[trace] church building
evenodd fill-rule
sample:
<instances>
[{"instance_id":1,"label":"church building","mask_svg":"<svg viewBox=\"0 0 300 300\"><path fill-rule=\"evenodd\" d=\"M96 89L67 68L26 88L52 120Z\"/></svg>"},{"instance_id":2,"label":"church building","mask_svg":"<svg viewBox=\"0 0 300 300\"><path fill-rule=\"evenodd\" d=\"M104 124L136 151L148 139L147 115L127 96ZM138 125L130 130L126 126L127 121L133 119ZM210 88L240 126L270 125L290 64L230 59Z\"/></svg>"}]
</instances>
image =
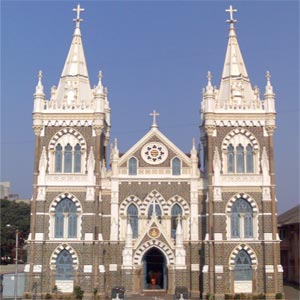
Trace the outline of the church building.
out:
<instances>
[{"instance_id":1,"label":"church building","mask_svg":"<svg viewBox=\"0 0 300 300\"><path fill-rule=\"evenodd\" d=\"M25 293L31 293L34 286L39 296L51 293L55 287L62 293L72 293L75 286L79 286L84 292L84 296L91 299L95 293L102 299L110 297L112 287L124 287L127 297L133 294L156 295L173 294L177 285L186 287L191 298L224 299L225 295L241 293L264 294L270 299L274 299L277 293L282 293L282 270L279 253L279 238L277 234L277 203L275 191L273 134L276 126L275 96L268 71L263 97L257 87L252 87L237 39L233 7L229 6L228 41L221 81L218 87L213 85L211 72L207 76L207 84L203 89L199 116L200 141L191 140L190 153L184 153L159 129L156 110L151 113L153 119L148 132L127 151L121 154L117 140L110 142L111 121L108 91L102 82L102 72L98 74L98 83L93 89L90 84L80 29L82 8L78 5L76 9L75 28L69 51L57 86L52 86L49 100L45 96L41 70L34 95L33 128L35 137L34 176L30 234L28 240L28 261L25 267L26 277ZM200 142L203 149L201 164L198 146Z\"/></svg>"}]
</instances>

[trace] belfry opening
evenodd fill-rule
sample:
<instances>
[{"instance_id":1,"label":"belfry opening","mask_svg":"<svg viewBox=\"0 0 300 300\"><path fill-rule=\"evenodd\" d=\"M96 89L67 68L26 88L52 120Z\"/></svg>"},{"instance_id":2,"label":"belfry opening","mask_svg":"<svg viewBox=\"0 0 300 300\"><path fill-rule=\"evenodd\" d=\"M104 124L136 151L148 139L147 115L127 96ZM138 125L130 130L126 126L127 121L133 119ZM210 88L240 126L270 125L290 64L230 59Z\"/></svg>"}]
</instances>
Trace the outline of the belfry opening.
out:
<instances>
[{"instance_id":1,"label":"belfry opening","mask_svg":"<svg viewBox=\"0 0 300 300\"><path fill-rule=\"evenodd\" d=\"M153 247L144 254L143 261L143 277L144 275L143 286L144 290L163 290L167 289L167 275L166 258L162 251L155 247Z\"/></svg>"}]
</instances>

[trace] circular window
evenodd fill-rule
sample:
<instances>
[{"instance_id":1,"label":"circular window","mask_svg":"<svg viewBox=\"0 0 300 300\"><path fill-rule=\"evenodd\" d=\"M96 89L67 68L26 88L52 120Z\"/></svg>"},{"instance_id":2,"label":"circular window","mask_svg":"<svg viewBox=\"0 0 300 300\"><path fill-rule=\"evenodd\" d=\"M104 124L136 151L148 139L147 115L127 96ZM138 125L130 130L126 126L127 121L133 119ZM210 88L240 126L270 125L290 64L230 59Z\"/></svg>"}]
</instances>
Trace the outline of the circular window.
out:
<instances>
[{"instance_id":1,"label":"circular window","mask_svg":"<svg viewBox=\"0 0 300 300\"><path fill-rule=\"evenodd\" d=\"M145 145L142 149L141 153L142 157L147 163L154 164L159 164L165 161L168 155L168 151L166 147L162 144L161 143L153 142L154 143L149 143Z\"/></svg>"}]
</instances>

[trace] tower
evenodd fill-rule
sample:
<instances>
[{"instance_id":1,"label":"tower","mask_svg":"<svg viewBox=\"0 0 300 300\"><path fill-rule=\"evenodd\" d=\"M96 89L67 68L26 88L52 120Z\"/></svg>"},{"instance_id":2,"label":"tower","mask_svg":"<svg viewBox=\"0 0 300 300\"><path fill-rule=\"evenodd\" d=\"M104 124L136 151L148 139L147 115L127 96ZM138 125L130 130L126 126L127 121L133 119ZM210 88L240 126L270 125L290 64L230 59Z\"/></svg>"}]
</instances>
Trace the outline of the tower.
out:
<instances>
[{"instance_id":1,"label":"tower","mask_svg":"<svg viewBox=\"0 0 300 300\"><path fill-rule=\"evenodd\" d=\"M42 82L42 72L40 71L34 96L33 125L35 138L34 177L34 187L32 203L31 232L28 242L28 255L30 264L26 265L25 271L28 272L26 287L26 291L31 291L33 284L37 287L37 291L42 293L51 291L55 286L62 292L73 292L74 285L80 285L83 280L90 276L89 283L84 283L90 291L104 280L100 273L103 268L101 257L102 250L100 244L102 240L101 189L101 177L105 175L106 157L106 147L108 143L110 134L110 109L107 94L107 90L102 84L102 72L98 76L98 84L92 89L90 84L84 52L80 27L81 22L80 13L85 10L78 5L76 9L75 28L71 44L58 85L51 88L50 100L46 99ZM84 257L83 253L89 254Z\"/></svg>"},{"instance_id":2,"label":"tower","mask_svg":"<svg viewBox=\"0 0 300 300\"><path fill-rule=\"evenodd\" d=\"M237 11L231 7L226 11L230 13L228 42L222 76L219 88L212 87L212 75L209 71L207 85L203 90L203 97L201 105L201 138L204 148L204 165L207 184L207 205L206 234L204 242L203 254L205 258L202 274L203 286L203 293L215 295L222 298L221 294L246 293L265 293L274 298L274 294L282 291L282 270L279 257L279 239L277 235L276 206L274 173L274 156L273 135L275 128L275 96L270 80L270 72L266 74L267 81L263 98L261 100L258 87L252 88L245 64L238 43L235 26L236 21L233 17L233 13Z\"/></svg>"}]
</instances>

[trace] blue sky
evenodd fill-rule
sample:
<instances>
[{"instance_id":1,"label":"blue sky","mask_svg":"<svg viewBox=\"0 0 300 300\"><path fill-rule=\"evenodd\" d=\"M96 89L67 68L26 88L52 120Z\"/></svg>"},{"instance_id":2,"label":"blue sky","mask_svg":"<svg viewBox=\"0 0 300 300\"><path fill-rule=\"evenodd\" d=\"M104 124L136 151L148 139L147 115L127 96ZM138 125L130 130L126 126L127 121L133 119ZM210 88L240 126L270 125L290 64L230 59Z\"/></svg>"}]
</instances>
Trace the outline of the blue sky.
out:
<instances>
[{"instance_id":1,"label":"blue sky","mask_svg":"<svg viewBox=\"0 0 300 300\"><path fill-rule=\"evenodd\" d=\"M81 29L91 85L97 84L98 69L104 72L103 82L108 87L112 121L112 140L118 138L120 151L125 152L147 132L151 124L149 113L155 109L159 112L158 123L160 130L186 153L190 151L193 137L199 138L201 92L207 81L206 77L208 69L212 72L214 85L219 86L226 50L228 29L226 8L231 4L238 9L236 29L239 43L252 85L258 85L262 96L266 83L265 72L271 70L271 81L276 94L277 128L275 135L276 182L279 213L299 203L299 1L294 1L79 1L85 10L82 14L83 21ZM37 81L37 70L43 70L43 82L48 100L51 86L57 85L72 38L75 14L72 10L79 2L73 1L1 1L1 181L11 181L11 192L19 193L21 197L32 197L34 138L32 127L33 95Z\"/></svg>"}]
</instances>

